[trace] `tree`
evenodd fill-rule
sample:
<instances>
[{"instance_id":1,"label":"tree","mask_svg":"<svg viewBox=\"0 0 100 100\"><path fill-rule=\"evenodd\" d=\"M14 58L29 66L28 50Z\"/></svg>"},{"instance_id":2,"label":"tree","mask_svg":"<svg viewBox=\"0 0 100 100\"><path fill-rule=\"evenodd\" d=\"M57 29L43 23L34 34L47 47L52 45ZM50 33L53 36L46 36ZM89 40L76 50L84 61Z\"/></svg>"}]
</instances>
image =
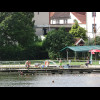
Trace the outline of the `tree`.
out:
<instances>
[{"instance_id":1,"label":"tree","mask_svg":"<svg viewBox=\"0 0 100 100\"><path fill-rule=\"evenodd\" d=\"M81 39L87 40L86 31L84 28L80 27L77 21L75 19L75 24L74 24L69 32L71 34L75 36L73 37L83 38Z\"/></svg>"},{"instance_id":2,"label":"tree","mask_svg":"<svg viewBox=\"0 0 100 100\"><path fill-rule=\"evenodd\" d=\"M34 17L34 13L32 12L0 12L0 38L4 39L3 40L2 42L0 41L1 44L4 45L16 45L16 44L21 46L22 47L26 47L33 43L34 43L35 39L35 36L34 31L35 33L34 26L34 22L32 22L32 18Z\"/></svg>"},{"instance_id":3,"label":"tree","mask_svg":"<svg viewBox=\"0 0 100 100\"><path fill-rule=\"evenodd\" d=\"M94 40L94 43L96 41L96 45L100 45L100 36L96 36L96 40Z\"/></svg>"},{"instance_id":4,"label":"tree","mask_svg":"<svg viewBox=\"0 0 100 100\"><path fill-rule=\"evenodd\" d=\"M0 53L1 57L0 55L0 60L18 60L33 59L38 58L42 56L41 55L40 53L42 52L38 52L42 47L37 45L36 43L38 39L36 35L35 36L34 22L32 20L33 16L34 18L34 13L32 12L0 12ZM39 55L41 56L37 57L37 55Z\"/></svg>"},{"instance_id":5,"label":"tree","mask_svg":"<svg viewBox=\"0 0 100 100\"><path fill-rule=\"evenodd\" d=\"M90 39L86 41L85 44L86 45L95 45L96 42L96 45L100 45L100 36L96 36L96 38L88 38Z\"/></svg>"},{"instance_id":6,"label":"tree","mask_svg":"<svg viewBox=\"0 0 100 100\"><path fill-rule=\"evenodd\" d=\"M48 52L49 57L52 59L54 59L58 57L61 57L60 50L66 46L70 46L74 44L74 39L73 35L68 33L67 31L66 33L66 29L62 27L57 30L53 30L48 32L46 39L44 41L44 45L46 48Z\"/></svg>"}]
</instances>

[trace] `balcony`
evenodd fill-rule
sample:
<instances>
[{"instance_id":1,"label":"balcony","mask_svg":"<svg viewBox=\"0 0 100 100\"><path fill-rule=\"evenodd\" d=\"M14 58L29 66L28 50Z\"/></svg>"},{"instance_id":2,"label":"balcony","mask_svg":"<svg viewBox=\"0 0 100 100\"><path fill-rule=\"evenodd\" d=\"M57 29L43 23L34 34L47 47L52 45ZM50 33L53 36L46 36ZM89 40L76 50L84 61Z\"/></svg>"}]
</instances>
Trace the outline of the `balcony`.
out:
<instances>
[{"instance_id":1,"label":"balcony","mask_svg":"<svg viewBox=\"0 0 100 100\"><path fill-rule=\"evenodd\" d=\"M72 26L72 24L50 24L51 29L52 28L61 27L71 28Z\"/></svg>"}]
</instances>

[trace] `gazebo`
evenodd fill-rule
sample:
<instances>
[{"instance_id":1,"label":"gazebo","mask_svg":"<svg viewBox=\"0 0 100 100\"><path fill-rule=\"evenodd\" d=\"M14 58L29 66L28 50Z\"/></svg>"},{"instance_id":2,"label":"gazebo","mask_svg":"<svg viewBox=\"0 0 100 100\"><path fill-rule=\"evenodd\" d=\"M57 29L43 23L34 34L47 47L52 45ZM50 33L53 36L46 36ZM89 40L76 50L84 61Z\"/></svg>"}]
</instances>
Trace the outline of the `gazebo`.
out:
<instances>
[{"instance_id":1,"label":"gazebo","mask_svg":"<svg viewBox=\"0 0 100 100\"><path fill-rule=\"evenodd\" d=\"M67 54L67 61L68 59L68 49L74 51L75 53L75 60L76 58L76 53L79 52L90 52L90 50L96 50L100 51L100 45L93 45L89 46L67 46L59 51L63 52L61 51L66 50ZM92 57L92 52L91 54L91 59Z\"/></svg>"}]
</instances>

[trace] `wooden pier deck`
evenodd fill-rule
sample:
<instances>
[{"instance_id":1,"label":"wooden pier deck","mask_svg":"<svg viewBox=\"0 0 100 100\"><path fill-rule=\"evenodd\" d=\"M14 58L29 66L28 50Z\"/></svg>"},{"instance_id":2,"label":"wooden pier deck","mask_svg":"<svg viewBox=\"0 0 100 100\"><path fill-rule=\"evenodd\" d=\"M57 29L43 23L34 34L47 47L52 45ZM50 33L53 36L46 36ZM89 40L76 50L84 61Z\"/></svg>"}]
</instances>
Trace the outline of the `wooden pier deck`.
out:
<instances>
[{"instance_id":1,"label":"wooden pier deck","mask_svg":"<svg viewBox=\"0 0 100 100\"><path fill-rule=\"evenodd\" d=\"M34 74L35 73L53 73L51 74L60 73L58 74L67 73L87 73L98 72L99 73L100 72L100 68L93 68L95 67L91 68L87 68L89 67L85 68L76 67L74 68L75 67L69 68L61 68L53 66L52 67L44 68L35 68L31 67L28 69L24 67L18 67L20 68L16 67L7 67L9 68L5 67L0 67L0 72L17 72L30 73Z\"/></svg>"}]
</instances>

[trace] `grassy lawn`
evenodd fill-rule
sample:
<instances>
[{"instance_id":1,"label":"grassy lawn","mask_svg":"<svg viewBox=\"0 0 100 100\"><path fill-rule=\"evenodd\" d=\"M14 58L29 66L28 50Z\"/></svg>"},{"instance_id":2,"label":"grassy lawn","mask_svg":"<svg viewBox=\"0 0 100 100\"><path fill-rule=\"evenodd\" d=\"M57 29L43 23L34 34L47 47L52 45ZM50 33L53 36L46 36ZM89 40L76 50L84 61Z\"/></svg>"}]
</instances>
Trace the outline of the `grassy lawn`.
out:
<instances>
[{"instance_id":1,"label":"grassy lawn","mask_svg":"<svg viewBox=\"0 0 100 100\"><path fill-rule=\"evenodd\" d=\"M70 65L85 65L86 62L71 62ZM92 65L100 65L99 62L100 61L95 61L95 59L92 63ZM65 64L69 64L67 61L66 63L62 63Z\"/></svg>"},{"instance_id":2,"label":"grassy lawn","mask_svg":"<svg viewBox=\"0 0 100 100\"><path fill-rule=\"evenodd\" d=\"M82 62L84 61L82 61L79 62L79 61L74 62L76 61L72 61L70 64L71 65L85 65L86 61ZM100 61L97 61L93 60L92 65L100 65L99 62ZM69 62L65 61L63 61L62 64L63 65L69 64ZM59 62L55 62L57 63L58 66L59 64Z\"/></svg>"},{"instance_id":3,"label":"grassy lawn","mask_svg":"<svg viewBox=\"0 0 100 100\"><path fill-rule=\"evenodd\" d=\"M8 61L8 62L5 61L5 62L0 63L0 65L9 65L10 66L10 65L13 65L14 66L14 65L25 65L25 61ZM75 62L75 61L71 61L70 65L85 65L86 61L77 61ZM40 63L41 64L44 65L44 62L45 60L30 60L31 63L31 65L34 65L35 63ZM50 65L54 65L57 64L57 65L61 65L59 64L59 61L56 60L50 60L51 62L49 62ZM99 61L95 61L94 59L92 65L100 65L99 63ZM66 64L69 64L69 62L66 61L62 61L62 65L66 65ZM55 62L53 63L53 62ZM54 64L54 63L56 63Z\"/></svg>"}]
</instances>

